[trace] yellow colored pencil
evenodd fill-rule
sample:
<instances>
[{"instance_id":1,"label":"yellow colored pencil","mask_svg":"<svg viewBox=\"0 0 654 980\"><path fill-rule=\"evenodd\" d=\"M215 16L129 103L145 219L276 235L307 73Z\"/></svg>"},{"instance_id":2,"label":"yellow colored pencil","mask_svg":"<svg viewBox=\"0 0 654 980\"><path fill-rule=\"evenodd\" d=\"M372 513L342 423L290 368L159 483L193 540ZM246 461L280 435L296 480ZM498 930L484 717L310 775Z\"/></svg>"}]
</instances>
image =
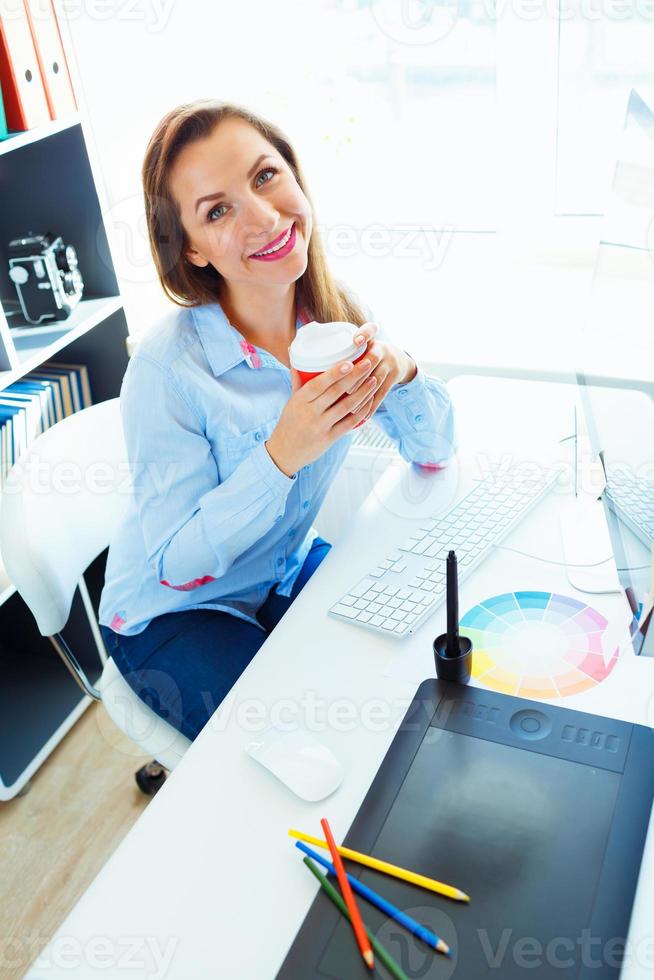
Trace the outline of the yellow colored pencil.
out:
<instances>
[{"instance_id":1,"label":"yellow colored pencil","mask_svg":"<svg viewBox=\"0 0 654 980\"><path fill-rule=\"evenodd\" d=\"M457 888L373 857L342 846L337 846L337 850L342 857L362 865L387 874L457 901L469 902L470 898L467 894ZM291 837L328 850L328 842L291 828L288 833Z\"/></svg>"}]
</instances>

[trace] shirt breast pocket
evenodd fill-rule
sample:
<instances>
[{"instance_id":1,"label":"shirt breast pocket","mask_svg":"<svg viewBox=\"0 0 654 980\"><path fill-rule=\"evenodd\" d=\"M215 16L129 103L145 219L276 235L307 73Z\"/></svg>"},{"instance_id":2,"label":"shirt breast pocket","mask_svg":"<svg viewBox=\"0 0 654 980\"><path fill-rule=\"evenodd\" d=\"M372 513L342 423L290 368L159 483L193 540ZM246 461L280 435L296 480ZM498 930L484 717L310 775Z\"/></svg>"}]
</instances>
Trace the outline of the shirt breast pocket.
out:
<instances>
[{"instance_id":1,"label":"shirt breast pocket","mask_svg":"<svg viewBox=\"0 0 654 980\"><path fill-rule=\"evenodd\" d=\"M236 435L232 434L218 439L219 449L219 456L218 463L222 479L226 479L255 448L263 443L269 438L279 419L275 417L260 423L255 428L247 430Z\"/></svg>"}]
</instances>

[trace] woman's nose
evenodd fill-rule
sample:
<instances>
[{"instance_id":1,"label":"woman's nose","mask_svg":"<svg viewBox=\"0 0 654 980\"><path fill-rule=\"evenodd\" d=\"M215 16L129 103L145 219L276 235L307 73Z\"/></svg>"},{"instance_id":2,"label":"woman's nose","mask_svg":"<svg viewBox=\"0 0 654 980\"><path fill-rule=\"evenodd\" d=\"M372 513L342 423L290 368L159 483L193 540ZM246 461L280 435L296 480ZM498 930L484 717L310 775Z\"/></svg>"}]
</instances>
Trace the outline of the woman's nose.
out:
<instances>
[{"instance_id":1,"label":"woman's nose","mask_svg":"<svg viewBox=\"0 0 654 980\"><path fill-rule=\"evenodd\" d=\"M279 223L279 212L271 201L260 198L252 198L248 203L243 216L246 227L252 237L263 236L270 232L274 232Z\"/></svg>"}]
</instances>

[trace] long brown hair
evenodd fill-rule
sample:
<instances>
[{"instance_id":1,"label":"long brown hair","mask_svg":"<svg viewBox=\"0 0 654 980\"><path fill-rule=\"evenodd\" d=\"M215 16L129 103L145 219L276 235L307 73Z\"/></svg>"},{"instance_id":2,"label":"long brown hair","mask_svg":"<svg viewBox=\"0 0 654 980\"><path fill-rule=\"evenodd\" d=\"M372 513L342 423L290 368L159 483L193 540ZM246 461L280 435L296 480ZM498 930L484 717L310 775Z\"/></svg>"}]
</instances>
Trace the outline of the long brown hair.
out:
<instances>
[{"instance_id":1,"label":"long brown hair","mask_svg":"<svg viewBox=\"0 0 654 980\"><path fill-rule=\"evenodd\" d=\"M178 206L170 191L169 180L172 167L183 148L194 141L207 137L223 119L234 117L240 118L256 129L279 153L289 166L298 184L309 201L313 213L313 207L296 154L289 141L279 128L240 106L215 100L198 100L177 107L165 115L156 128L148 144L142 169L145 209L151 250L161 285L167 296L179 306L191 307L219 300L224 279L211 264L201 268L185 261L184 254L189 242L182 224ZM366 320L358 304L335 281L328 267L322 244L316 230L314 213L314 226L308 248L307 268L296 284L296 308L304 310L318 322L347 321L359 326Z\"/></svg>"}]
</instances>

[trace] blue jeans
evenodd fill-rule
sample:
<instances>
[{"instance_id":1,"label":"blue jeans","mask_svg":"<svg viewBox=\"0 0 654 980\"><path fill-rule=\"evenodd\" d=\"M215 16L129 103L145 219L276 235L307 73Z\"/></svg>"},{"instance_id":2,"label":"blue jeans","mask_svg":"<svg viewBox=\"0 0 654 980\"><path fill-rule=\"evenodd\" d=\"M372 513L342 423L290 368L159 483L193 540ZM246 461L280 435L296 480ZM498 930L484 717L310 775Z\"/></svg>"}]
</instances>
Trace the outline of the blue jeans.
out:
<instances>
[{"instance_id":1,"label":"blue jeans","mask_svg":"<svg viewBox=\"0 0 654 980\"><path fill-rule=\"evenodd\" d=\"M199 609L172 613L155 617L142 632L131 636L122 636L103 625L101 629L107 650L132 689L153 711L193 741L292 603L332 546L318 537L307 556L289 597L281 596L272 589L257 613L257 618L266 632L231 614L217 610Z\"/></svg>"}]
</instances>

